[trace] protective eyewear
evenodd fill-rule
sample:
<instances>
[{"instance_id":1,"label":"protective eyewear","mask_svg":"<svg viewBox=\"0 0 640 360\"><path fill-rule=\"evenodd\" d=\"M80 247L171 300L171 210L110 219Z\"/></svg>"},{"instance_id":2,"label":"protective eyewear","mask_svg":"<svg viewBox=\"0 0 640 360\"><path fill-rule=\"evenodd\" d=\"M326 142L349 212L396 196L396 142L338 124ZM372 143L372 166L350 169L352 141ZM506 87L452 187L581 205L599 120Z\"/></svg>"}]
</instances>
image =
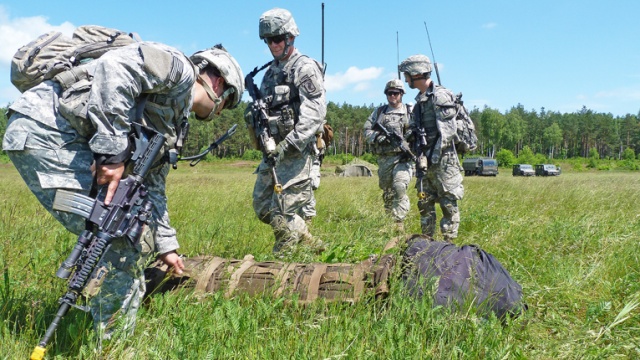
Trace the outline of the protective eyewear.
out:
<instances>
[{"instance_id":1,"label":"protective eyewear","mask_svg":"<svg viewBox=\"0 0 640 360\"><path fill-rule=\"evenodd\" d=\"M387 91L387 96L398 96L402 93L401 92L393 91L389 91L388 93Z\"/></svg>"},{"instance_id":2,"label":"protective eyewear","mask_svg":"<svg viewBox=\"0 0 640 360\"><path fill-rule=\"evenodd\" d=\"M263 39L265 43L271 45L269 44L275 43L277 44L282 42L286 40L287 36L286 34L282 34L284 35L279 35Z\"/></svg>"}]
</instances>

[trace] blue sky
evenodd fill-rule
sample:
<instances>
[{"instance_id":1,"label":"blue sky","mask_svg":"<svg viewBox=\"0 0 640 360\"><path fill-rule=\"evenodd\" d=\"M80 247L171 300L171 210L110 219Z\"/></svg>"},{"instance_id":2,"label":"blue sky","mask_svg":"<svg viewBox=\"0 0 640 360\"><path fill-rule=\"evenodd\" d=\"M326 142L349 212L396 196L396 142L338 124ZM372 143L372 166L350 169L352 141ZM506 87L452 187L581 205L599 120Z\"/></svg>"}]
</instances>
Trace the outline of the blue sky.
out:
<instances>
[{"instance_id":1,"label":"blue sky","mask_svg":"<svg viewBox=\"0 0 640 360\"><path fill-rule=\"evenodd\" d=\"M640 27L637 23L640 12L640 1L547 0L527 1L516 0L402 1L365 1L325 0L325 40L324 59L327 65L325 84L329 101L359 105L379 104L386 101L382 92L385 82L397 76L397 59L420 53L431 56L424 24L426 20L443 84L456 92L462 92L468 108L488 106L503 112L518 104L529 110L545 109L564 113L579 111L582 107L619 116L640 112ZM291 11L300 29L296 45L302 52L320 61L322 54L322 1L251 1L247 0L217 1L112 0L108 1L21 1L11 0L0 4L0 72L7 75L0 77L0 107L14 100L20 95L9 82L9 61L16 49L41 33L57 28L69 33L78 25L95 24L136 32L144 39L161 42L177 47L188 55L198 50L221 42L238 61L245 73L271 59L266 45L258 39L258 19L263 12L274 7L282 7ZM416 92L408 88L403 101L412 102Z\"/></svg>"}]
</instances>

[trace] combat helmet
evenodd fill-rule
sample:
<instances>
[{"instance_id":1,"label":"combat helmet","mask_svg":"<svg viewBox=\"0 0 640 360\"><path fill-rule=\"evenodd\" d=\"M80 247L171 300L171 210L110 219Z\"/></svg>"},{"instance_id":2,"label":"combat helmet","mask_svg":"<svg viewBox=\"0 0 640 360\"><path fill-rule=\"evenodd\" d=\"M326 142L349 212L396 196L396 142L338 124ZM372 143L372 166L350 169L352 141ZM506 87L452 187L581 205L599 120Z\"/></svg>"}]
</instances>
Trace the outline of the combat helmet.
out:
<instances>
[{"instance_id":1,"label":"combat helmet","mask_svg":"<svg viewBox=\"0 0 640 360\"><path fill-rule=\"evenodd\" d=\"M201 70L209 66L216 68L225 81L227 89L221 96L219 102L222 102L222 99L228 98L223 108L228 109L235 108L240 102L244 88L244 76L240 67L236 60L230 55L223 46L219 44L209 49L199 51L190 56L190 60ZM209 118L213 116L211 114Z\"/></svg>"},{"instance_id":2,"label":"combat helmet","mask_svg":"<svg viewBox=\"0 0 640 360\"><path fill-rule=\"evenodd\" d=\"M299 35L299 30L292 15L287 9L275 8L270 10L269 10L262 14L259 21L259 37L263 40L267 38L280 35L289 34L294 37Z\"/></svg>"},{"instance_id":3,"label":"combat helmet","mask_svg":"<svg viewBox=\"0 0 640 360\"><path fill-rule=\"evenodd\" d=\"M430 59L427 56L418 54L420 55L413 55L402 61L398 68L400 72L407 73L412 76L425 74L431 72L432 70Z\"/></svg>"},{"instance_id":4,"label":"combat helmet","mask_svg":"<svg viewBox=\"0 0 640 360\"><path fill-rule=\"evenodd\" d=\"M392 79L386 83L384 91L384 95L385 93L386 95L388 90L393 89L398 90L403 94L405 93L403 83L401 80L397 79Z\"/></svg>"}]
</instances>

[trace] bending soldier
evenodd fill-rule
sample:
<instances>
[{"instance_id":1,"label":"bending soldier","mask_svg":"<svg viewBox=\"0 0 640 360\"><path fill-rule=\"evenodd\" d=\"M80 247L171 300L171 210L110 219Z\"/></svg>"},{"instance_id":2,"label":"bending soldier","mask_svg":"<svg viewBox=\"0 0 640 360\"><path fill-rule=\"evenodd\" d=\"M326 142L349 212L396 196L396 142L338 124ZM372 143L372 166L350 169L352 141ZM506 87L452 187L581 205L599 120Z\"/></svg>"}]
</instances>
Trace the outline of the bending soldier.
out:
<instances>
[{"instance_id":1,"label":"bending soldier","mask_svg":"<svg viewBox=\"0 0 640 360\"><path fill-rule=\"evenodd\" d=\"M199 120L210 120L223 110L237 106L244 90L242 72L234 58L220 46L197 52L189 58L174 48L158 43L138 42L109 52L76 68L89 74L91 85L86 92L64 91L57 81L47 80L27 91L10 106L10 116L3 142L3 147L30 189L45 208L70 231L79 234L85 227L85 220L81 216L52 209L55 194L58 189L65 189L89 196L94 181L106 191L104 202L109 203L125 171L125 164L131 155L130 135L133 122L142 118L145 125L163 134L166 139L165 150L173 149L179 140L177 125L186 120L192 110ZM89 305L100 339L110 338L118 318L126 335L133 330L137 310L145 290L143 267L146 257L154 251L162 261L180 273L185 266L176 251L179 246L174 228L169 224L165 186L169 168L165 152L148 174L145 183L153 206L150 227L135 246L124 237L115 239L99 265L110 269L97 295L89 300ZM62 106L69 96L80 96L77 100L88 105L74 117L61 115Z\"/></svg>"}]
</instances>

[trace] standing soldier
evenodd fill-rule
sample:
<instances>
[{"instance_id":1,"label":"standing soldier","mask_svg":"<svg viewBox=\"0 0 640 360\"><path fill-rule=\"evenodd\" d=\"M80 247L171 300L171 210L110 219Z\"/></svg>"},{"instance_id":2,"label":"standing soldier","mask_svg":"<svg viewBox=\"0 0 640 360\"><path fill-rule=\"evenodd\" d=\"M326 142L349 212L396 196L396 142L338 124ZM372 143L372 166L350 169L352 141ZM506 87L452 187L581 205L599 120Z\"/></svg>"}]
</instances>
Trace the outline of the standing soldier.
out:
<instances>
[{"instance_id":1,"label":"standing soldier","mask_svg":"<svg viewBox=\"0 0 640 360\"><path fill-rule=\"evenodd\" d=\"M463 199L464 189L462 182L461 167L454 144L457 138L455 118L456 112L455 101L456 97L451 91L441 86L434 84L430 77L432 69L431 63L428 57L424 55L413 55L404 60L399 66L399 70L404 73L405 80L411 89L416 89L420 91L416 98L416 104L406 139L412 142L420 142L420 137L426 137L426 147L423 152L428 164L417 162L417 175L416 187L418 191L418 207L421 217L421 223L422 233L433 237L435 232L436 218L435 202L439 202L443 215L440 224L441 231L445 240L450 242L457 237L460 217L457 201Z\"/></svg>"},{"instance_id":2,"label":"standing soldier","mask_svg":"<svg viewBox=\"0 0 640 360\"><path fill-rule=\"evenodd\" d=\"M404 89L402 81L398 79L393 79L386 83L384 92L387 97L388 104L378 107L370 116L364 124L364 133L367 143L371 144L373 153L377 155L378 164L379 186L383 191L382 196L385 210L392 216L396 223L397 230L404 231L404 220L409 210L410 204L407 191L412 175L412 169L411 158L404 153L398 144L384 134L377 126L381 126L389 132L396 134L398 139L402 141L409 125L409 120L412 109L411 104L402 104Z\"/></svg>"},{"instance_id":3,"label":"standing soldier","mask_svg":"<svg viewBox=\"0 0 640 360\"><path fill-rule=\"evenodd\" d=\"M326 113L325 95L322 65L313 59L300 53L294 46L295 37L299 35L299 30L290 12L284 9L275 8L263 13L259 20L259 36L267 45L274 59L268 67L261 84L260 91L264 99L268 101L269 130L277 145L268 156L274 161L267 161L265 157L257 169L257 177L253 193L253 207L260 220L272 226L275 237L273 251L277 253L302 242L318 251L323 251L322 243L310 234L303 216L315 214L315 209L311 209L315 203L312 185L312 166L315 159L316 134L321 133ZM283 190L279 193L274 190L275 181L268 162L275 163L275 172Z\"/></svg>"}]
</instances>

